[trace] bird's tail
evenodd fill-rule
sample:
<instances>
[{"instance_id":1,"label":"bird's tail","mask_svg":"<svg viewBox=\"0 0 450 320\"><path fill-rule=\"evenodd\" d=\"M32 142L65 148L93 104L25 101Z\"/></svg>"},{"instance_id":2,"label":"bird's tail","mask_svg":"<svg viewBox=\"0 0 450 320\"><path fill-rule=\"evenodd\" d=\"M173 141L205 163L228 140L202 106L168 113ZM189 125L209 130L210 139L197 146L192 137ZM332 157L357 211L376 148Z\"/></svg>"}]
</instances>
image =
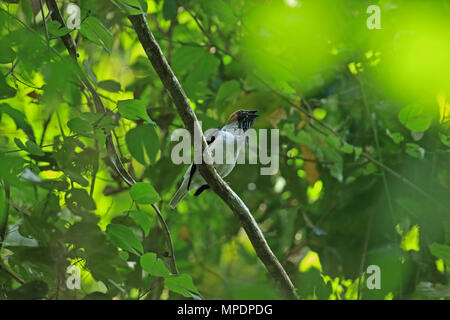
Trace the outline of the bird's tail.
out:
<instances>
[{"instance_id":1,"label":"bird's tail","mask_svg":"<svg viewBox=\"0 0 450 320\"><path fill-rule=\"evenodd\" d=\"M175 209L179 202L186 196L188 192L187 187L185 184L186 183L182 183L178 190L176 192L171 199L169 204L172 209Z\"/></svg>"}]
</instances>

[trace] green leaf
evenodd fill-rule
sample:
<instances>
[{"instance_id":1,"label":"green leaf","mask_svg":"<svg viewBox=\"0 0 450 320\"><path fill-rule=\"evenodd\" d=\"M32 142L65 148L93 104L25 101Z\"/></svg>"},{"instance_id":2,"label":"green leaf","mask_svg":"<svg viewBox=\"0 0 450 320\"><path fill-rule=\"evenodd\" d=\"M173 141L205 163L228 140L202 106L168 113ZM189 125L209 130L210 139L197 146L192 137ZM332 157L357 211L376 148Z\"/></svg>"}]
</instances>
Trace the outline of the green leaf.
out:
<instances>
[{"instance_id":1,"label":"green leaf","mask_svg":"<svg viewBox=\"0 0 450 320\"><path fill-rule=\"evenodd\" d=\"M295 133L295 129L294 125L289 123L284 125L283 130L288 138L292 141L296 143L305 144L309 146L309 145L313 144L312 136L303 130L299 131L296 135Z\"/></svg>"},{"instance_id":2,"label":"green leaf","mask_svg":"<svg viewBox=\"0 0 450 320\"><path fill-rule=\"evenodd\" d=\"M432 243L429 247L432 254L436 257L443 260L447 264L445 265L450 265L450 246L436 243Z\"/></svg>"},{"instance_id":3,"label":"green leaf","mask_svg":"<svg viewBox=\"0 0 450 320\"><path fill-rule=\"evenodd\" d=\"M191 46L182 46L174 52L173 58L171 62L171 66L173 70L177 75L186 73L186 66L190 66L195 65L204 53L204 49L199 47Z\"/></svg>"},{"instance_id":4,"label":"green leaf","mask_svg":"<svg viewBox=\"0 0 450 320\"><path fill-rule=\"evenodd\" d=\"M432 117L427 111L424 107L417 104L411 104L401 109L398 115L400 122L411 131L420 132L426 131L430 126L432 121Z\"/></svg>"},{"instance_id":5,"label":"green leaf","mask_svg":"<svg viewBox=\"0 0 450 320\"><path fill-rule=\"evenodd\" d=\"M124 251L120 251L119 254L119 255L124 261L128 261L129 257L129 256L128 252Z\"/></svg>"},{"instance_id":6,"label":"green leaf","mask_svg":"<svg viewBox=\"0 0 450 320\"><path fill-rule=\"evenodd\" d=\"M5 99L14 97L16 94L16 89L12 87L7 84L5 76L0 72L0 99Z\"/></svg>"},{"instance_id":7,"label":"green leaf","mask_svg":"<svg viewBox=\"0 0 450 320\"><path fill-rule=\"evenodd\" d=\"M222 83L217 94L216 99L216 105L220 108L226 107L226 103L231 103L235 101L241 93L240 83L236 80L233 80Z\"/></svg>"},{"instance_id":8,"label":"green leaf","mask_svg":"<svg viewBox=\"0 0 450 320\"><path fill-rule=\"evenodd\" d=\"M314 293L314 296L318 299L328 299L328 298L332 292L332 284L325 282L323 277L320 271L315 268L311 268L304 272L300 272L297 277L296 275L295 282L303 284L298 286L298 292L301 298L305 298Z\"/></svg>"},{"instance_id":9,"label":"green leaf","mask_svg":"<svg viewBox=\"0 0 450 320\"><path fill-rule=\"evenodd\" d=\"M344 152L342 153L352 154L354 150L354 147L351 145L347 143L344 143L343 145L339 147L340 151Z\"/></svg>"},{"instance_id":10,"label":"green leaf","mask_svg":"<svg viewBox=\"0 0 450 320\"><path fill-rule=\"evenodd\" d=\"M360 155L361 155L363 150L362 149L361 147L355 147L355 161L359 159Z\"/></svg>"},{"instance_id":11,"label":"green leaf","mask_svg":"<svg viewBox=\"0 0 450 320\"><path fill-rule=\"evenodd\" d=\"M324 156L324 159L322 160L334 162L330 167L330 174L334 177L340 182L344 181L343 180L343 159L341 153L340 153L332 148L323 146L325 147L319 149L323 152Z\"/></svg>"},{"instance_id":12,"label":"green leaf","mask_svg":"<svg viewBox=\"0 0 450 320\"><path fill-rule=\"evenodd\" d=\"M138 182L131 187L130 192L131 197L136 203L141 204L153 204L157 202L161 199L159 195L156 191L151 184L148 183Z\"/></svg>"},{"instance_id":13,"label":"green leaf","mask_svg":"<svg viewBox=\"0 0 450 320\"><path fill-rule=\"evenodd\" d=\"M100 120L100 119L105 118L105 114L101 113L97 113L85 112L81 114L80 113L80 118L85 121L86 121L91 125L92 125Z\"/></svg>"},{"instance_id":14,"label":"green leaf","mask_svg":"<svg viewBox=\"0 0 450 320\"><path fill-rule=\"evenodd\" d=\"M163 8L162 10L164 19L169 20L170 20L174 19L177 15L178 9L178 5L176 0L164 0Z\"/></svg>"},{"instance_id":15,"label":"green leaf","mask_svg":"<svg viewBox=\"0 0 450 320\"><path fill-rule=\"evenodd\" d=\"M206 13L211 16L215 16L224 23L229 24L235 24L237 21L237 19L228 3L222 0L213 0L215 1L207 0L201 0L200 3L201 6Z\"/></svg>"},{"instance_id":16,"label":"green leaf","mask_svg":"<svg viewBox=\"0 0 450 320\"><path fill-rule=\"evenodd\" d=\"M145 212L137 211L130 211L129 213L134 222L141 227L145 234L147 236L149 233L151 225L151 221L149 217Z\"/></svg>"},{"instance_id":17,"label":"green leaf","mask_svg":"<svg viewBox=\"0 0 450 320\"><path fill-rule=\"evenodd\" d=\"M148 12L147 11L147 5L146 1L142 0L111 0L114 4L129 15L137 15ZM143 10L144 5L145 6L145 10Z\"/></svg>"},{"instance_id":18,"label":"green leaf","mask_svg":"<svg viewBox=\"0 0 450 320\"><path fill-rule=\"evenodd\" d=\"M314 117L320 120L322 120L326 117L327 113L328 112L324 109L320 108L315 108L313 111L313 113Z\"/></svg>"},{"instance_id":19,"label":"green leaf","mask_svg":"<svg viewBox=\"0 0 450 320\"><path fill-rule=\"evenodd\" d=\"M147 14L148 9L148 5L147 1L149 0L139 0L140 6L140 7L145 15L146 12Z\"/></svg>"},{"instance_id":20,"label":"green leaf","mask_svg":"<svg viewBox=\"0 0 450 320\"><path fill-rule=\"evenodd\" d=\"M178 293L186 297L191 297L190 291L195 293L199 293L197 288L195 286L192 279L189 275L185 274L181 274L179 275L172 275L165 277L165 284L169 289L170 290Z\"/></svg>"},{"instance_id":21,"label":"green leaf","mask_svg":"<svg viewBox=\"0 0 450 320\"><path fill-rule=\"evenodd\" d=\"M341 162L340 162L333 164L330 168L330 174L334 177L340 182L344 181L343 180L343 163Z\"/></svg>"},{"instance_id":22,"label":"green leaf","mask_svg":"<svg viewBox=\"0 0 450 320\"><path fill-rule=\"evenodd\" d=\"M329 145L337 149L340 149L341 147L341 142L340 138L333 135L334 136L330 136L326 137L326 141L330 144Z\"/></svg>"},{"instance_id":23,"label":"green leaf","mask_svg":"<svg viewBox=\"0 0 450 320\"><path fill-rule=\"evenodd\" d=\"M446 135L441 133L439 133L439 136L441 141L445 146L450 147L450 135Z\"/></svg>"},{"instance_id":24,"label":"green leaf","mask_svg":"<svg viewBox=\"0 0 450 320\"><path fill-rule=\"evenodd\" d=\"M68 229L63 239L69 243L74 244L75 248L83 248L82 254L85 258L90 271L95 280L99 280L106 283L111 279L117 282L123 279L116 270L122 268L127 268L126 262L119 256L117 248L111 241L108 241L109 236L98 227L98 220L95 215L91 214L83 215L82 221L74 224Z\"/></svg>"},{"instance_id":25,"label":"green leaf","mask_svg":"<svg viewBox=\"0 0 450 320\"><path fill-rule=\"evenodd\" d=\"M156 157L159 150L160 144L159 138L157 134L154 126L146 124L139 126L127 132L125 139L128 149L132 156L139 162L144 165L148 164L145 162L144 149L153 165L156 161Z\"/></svg>"},{"instance_id":26,"label":"green leaf","mask_svg":"<svg viewBox=\"0 0 450 320\"><path fill-rule=\"evenodd\" d=\"M80 133L86 133L92 131L92 127L90 123L87 121L80 118L74 118L70 120L69 120L67 124L67 125L73 132Z\"/></svg>"},{"instance_id":27,"label":"green leaf","mask_svg":"<svg viewBox=\"0 0 450 320\"><path fill-rule=\"evenodd\" d=\"M373 174L378 171L378 167L372 163L368 163L363 169L363 174L365 175L369 175Z\"/></svg>"},{"instance_id":28,"label":"green leaf","mask_svg":"<svg viewBox=\"0 0 450 320\"><path fill-rule=\"evenodd\" d=\"M159 138L154 125L147 125L145 124L141 126L142 128L143 135L144 139L142 141L147 154L150 160L151 164L155 164L156 162L156 158L159 150L160 144Z\"/></svg>"},{"instance_id":29,"label":"green leaf","mask_svg":"<svg viewBox=\"0 0 450 320\"><path fill-rule=\"evenodd\" d=\"M74 182L75 182L84 187L86 187L90 184L89 183L81 174L81 173L76 171L76 169L72 168L68 168L63 170L63 172Z\"/></svg>"},{"instance_id":30,"label":"green leaf","mask_svg":"<svg viewBox=\"0 0 450 320\"><path fill-rule=\"evenodd\" d=\"M30 140L29 139L26 143L27 150L32 154L39 156L44 156L45 154L38 145L34 142Z\"/></svg>"},{"instance_id":31,"label":"green leaf","mask_svg":"<svg viewBox=\"0 0 450 320\"><path fill-rule=\"evenodd\" d=\"M96 205L94 201L90 195L88 194L86 190L77 188L73 188L66 196L66 202L68 206L75 207L80 207L84 208L88 210L94 210L96 209Z\"/></svg>"},{"instance_id":32,"label":"green leaf","mask_svg":"<svg viewBox=\"0 0 450 320\"><path fill-rule=\"evenodd\" d=\"M150 123L154 124L154 123L147 114L146 105L143 101L135 99L130 99L128 100L124 100L118 101L118 109L120 114L125 118L131 120L144 120Z\"/></svg>"},{"instance_id":33,"label":"green leaf","mask_svg":"<svg viewBox=\"0 0 450 320\"><path fill-rule=\"evenodd\" d=\"M46 295L48 291L48 285L43 281L39 280L35 280L24 284L18 288L8 293L7 292L8 299L15 300L38 300L43 299Z\"/></svg>"},{"instance_id":34,"label":"green leaf","mask_svg":"<svg viewBox=\"0 0 450 320\"><path fill-rule=\"evenodd\" d=\"M128 150L133 157L134 158L140 163L144 165L146 165L145 157L144 152L144 141L145 141L142 135L142 132L141 125L130 130L126 133L125 139L127 146Z\"/></svg>"},{"instance_id":35,"label":"green leaf","mask_svg":"<svg viewBox=\"0 0 450 320\"><path fill-rule=\"evenodd\" d=\"M31 154L38 156L44 156L45 154L37 144L30 140L27 141L25 145L24 145L20 139L16 138L14 138L15 143L19 148L20 149L28 152Z\"/></svg>"},{"instance_id":36,"label":"green leaf","mask_svg":"<svg viewBox=\"0 0 450 320\"><path fill-rule=\"evenodd\" d=\"M169 271L165 266L162 260L161 259L157 259L157 257L155 253L150 252L145 254L141 256L140 260L140 264L143 269L153 276L165 277L170 275Z\"/></svg>"},{"instance_id":37,"label":"green leaf","mask_svg":"<svg viewBox=\"0 0 450 320\"><path fill-rule=\"evenodd\" d=\"M121 84L113 80L105 80L99 82L98 85L100 88L110 92L119 92L121 89Z\"/></svg>"},{"instance_id":38,"label":"green leaf","mask_svg":"<svg viewBox=\"0 0 450 320\"><path fill-rule=\"evenodd\" d=\"M20 180L18 176L23 170L25 162L26 162L24 158L18 157L13 157L5 155L0 154L0 177L6 182L12 185L20 186Z\"/></svg>"},{"instance_id":39,"label":"green leaf","mask_svg":"<svg viewBox=\"0 0 450 320\"><path fill-rule=\"evenodd\" d=\"M415 143L406 143L406 153L411 156L415 158L422 159L424 159L425 155L425 149L423 148L419 145Z\"/></svg>"},{"instance_id":40,"label":"green leaf","mask_svg":"<svg viewBox=\"0 0 450 320\"><path fill-rule=\"evenodd\" d=\"M141 2L140 0L122 0L119 2L121 2L128 5L141 9L142 9Z\"/></svg>"},{"instance_id":41,"label":"green leaf","mask_svg":"<svg viewBox=\"0 0 450 320\"><path fill-rule=\"evenodd\" d=\"M100 21L96 18L92 16L87 17L81 25L80 31L83 36L95 43L101 46L109 53L111 52L113 41L114 40L112 35Z\"/></svg>"},{"instance_id":42,"label":"green leaf","mask_svg":"<svg viewBox=\"0 0 450 320\"><path fill-rule=\"evenodd\" d=\"M0 45L0 64L7 64L13 62L15 58L16 54L10 47L6 45L2 45L1 47ZM4 43L5 40L1 39L0 42Z\"/></svg>"},{"instance_id":43,"label":"green leaf","mask_svg":"<svg viewBox=\"0 0 450 320\"><path fill-rule=\"evenodd\" d=\"M47 26L49 33L57 37L61 37L69 33L71 30L64 26L63 26L58 22L54 20L52 20L47 23Z\"/></svg>"},{"instance_id":44,"label":"green leaf","mask_svg":"<svg viewBox=\"0 0 450 320\"><path fill-rule=\"evenodd\" d=\"M27 136L30 140L34 140L35 139L33 130L31 126L28 122L26 118L25 114L20 111L13 108L9 105L5 103L1 103L3 104L0 104L0 116L4 113L11 117L14 121L16 125L17 129L21 129Z\"/></svg>"},{"instance_id":45,"label":"green leaf","mask_svg":"<svg viewBox=\"0 0 450 320\"><path fill-rule=\"evenodd\" d=\"M398 144L404 140L404 136L401 133L397 132L392 132L392 133L387 129L386 131L388 136L392 139L395 144Z\"/></svg>"},{"instance_id":46,"label":"green leaf","mask_svg":"<svg viewBox=\"0 0 450 320\"><path fill-rule=\"evenodd\" d=\"M418 225L414 225L405 235L402 239L401 245L402 246L400 247L406 251L414 250L412 251L418 251L420 250L419 243L419 227Z\"/></svg>"},{"instance_id":47,"label":"green leaf","mask_svg":"<svg viewBox=\"0 0 450 320\"><path fill-rule=\"evenodd\" d=\"M311 135L306 132L302 130L297 135L296 140L299 144L300 143L308 145L312 144L313 142Z\"/></svg>"},{"instance_id":48,"label":"green leaf","mask_svg":"<svg viewBox=\"0 0 450 320\"><path fill-rule=\"evenodd\" d=\"M25 146L21 140L22 139L16 138L14 138L14 141L17 147L22 150L27 151L26 147Z\"/></svg>"},{"instance_id":49,"label":"green leaf","mask_svg":"<svg viewBox=\"0 0 450 320\"><path fill-rule=\"evenodd\" d=\"M131 229L123 225L119 224L108 224L106 231L110 238L112 243L118 247L135 254L139 255L138 252L143 253L143 247L141 242L137 239L135 235Z\"/></svg>"},{"instance_id":50,"label":"green leaf","mask_svg":"<svg viewBox=\"0 0 450 320\"><path fill-rule=\"evenodd\" d=\"M206 80L212 73L216 71L220 63L220 61L216 56L212 54L208 51L203 50L200 57L194 68L189 74L186 80L186 82L191 84L200 82Z\"/></svg>"}]
</instances>

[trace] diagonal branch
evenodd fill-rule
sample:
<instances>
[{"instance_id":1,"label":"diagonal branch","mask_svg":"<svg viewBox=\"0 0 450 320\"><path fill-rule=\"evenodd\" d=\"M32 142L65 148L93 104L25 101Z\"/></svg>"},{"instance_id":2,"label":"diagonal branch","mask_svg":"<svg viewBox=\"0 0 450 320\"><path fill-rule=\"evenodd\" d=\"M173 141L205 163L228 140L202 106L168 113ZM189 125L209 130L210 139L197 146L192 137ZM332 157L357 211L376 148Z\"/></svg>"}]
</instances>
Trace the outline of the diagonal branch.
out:
<instances>
[{"instance_id":1,"label":"diagonal branch","mask_svg":"<svg viewBox=\"0 0 450 320\"><path fill-rule=\"evenodd\" d=\"M271 250L263 234L249 210L244 203L239 197L218 174L214 168L206 163L210 163L210 155L206 155L205 163L198 165L199 171L209 185L224 201L239 219L251 242L258 256L266 267L270 275L277 283L286 297L290 299L296 299L297 295L294 287L286 272L276 257ZM203 149L207 151L207 144L195 114L191 107L187 97L180 84L166 60L148 25L144 15L128 16L146 53L153 67L156 71L166 89L170 94L179 114L190 133L201 136Z\"/></svg>"},{"instance_id":2,"label":"diagonal branch","mask_svg":"<svg viewBox=\"0 0 450 320\"><path fill-rule=\"evenodd\" d=\"M126 169L123 164L117 151L117 149L113 139L111 133L108 133L106 139L106 146L108 154L116 170L126 184L130 186L134 185L136 182ZM169 265L170 269L173 274L179 274L176 265L174 251L169 229L157 205L153 204L151 206L155 211L165 236L169 253ZM97 113L105 113L106 109L100 96L94 87L79 67L77 67L80 75L81 81L91 94L93 98L95 107ZM70 33L61 37L70 55L76 61L78 56L75 42ZM52 19L58 21L61 25L66 26L55 0L46 0L47 5L51 13Z\"/></svg>"}]
</instances>

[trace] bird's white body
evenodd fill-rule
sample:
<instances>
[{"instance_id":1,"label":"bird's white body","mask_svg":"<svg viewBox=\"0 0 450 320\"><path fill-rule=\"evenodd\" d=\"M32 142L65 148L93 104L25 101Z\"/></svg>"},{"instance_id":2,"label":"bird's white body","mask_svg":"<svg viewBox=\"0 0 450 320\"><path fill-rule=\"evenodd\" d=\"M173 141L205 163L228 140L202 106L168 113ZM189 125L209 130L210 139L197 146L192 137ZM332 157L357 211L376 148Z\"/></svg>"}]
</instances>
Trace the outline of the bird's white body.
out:
<instances>
[{"instance_id":1,"label":"bird's white body","mask_svg":"<svg viewBox=\"0 0 450 320\"><path fill-rule=\"evenodd\" d=\"M240 153L244 146L246 135L244 131L238 128L237 120L214 133L215 139L209 146L213 160L213 165L222 178L228 176L235 166ZM170 202L170 207L175 208L178 204L190 190L195 190L207 184L206 182L197 169L191 176L191 171L195 165L191 164L184 175L182 183Z\"/></svg>"}]
</instances>

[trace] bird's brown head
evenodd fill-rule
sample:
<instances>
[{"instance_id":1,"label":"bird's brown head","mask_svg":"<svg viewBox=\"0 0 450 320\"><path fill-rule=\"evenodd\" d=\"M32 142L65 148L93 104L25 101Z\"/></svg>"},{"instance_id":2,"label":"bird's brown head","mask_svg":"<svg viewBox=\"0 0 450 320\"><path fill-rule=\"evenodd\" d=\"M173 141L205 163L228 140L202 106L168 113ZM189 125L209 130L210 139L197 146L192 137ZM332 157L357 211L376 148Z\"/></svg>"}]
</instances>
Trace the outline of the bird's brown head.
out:
<instances>
[{"instance_id":1,"label":"bird's brown head","mask_svg":"<svg viewBox=\"0 0 450 320\"><path fill-rule=\"evenodd\" d=\"M231 114L228 120L227 125L237 121L238 125L238 128L243 130L245 131L249 129L253 124L255 120L259 115L255 113L259 110L238 110Z\"/></svg>"}]
</instances>

